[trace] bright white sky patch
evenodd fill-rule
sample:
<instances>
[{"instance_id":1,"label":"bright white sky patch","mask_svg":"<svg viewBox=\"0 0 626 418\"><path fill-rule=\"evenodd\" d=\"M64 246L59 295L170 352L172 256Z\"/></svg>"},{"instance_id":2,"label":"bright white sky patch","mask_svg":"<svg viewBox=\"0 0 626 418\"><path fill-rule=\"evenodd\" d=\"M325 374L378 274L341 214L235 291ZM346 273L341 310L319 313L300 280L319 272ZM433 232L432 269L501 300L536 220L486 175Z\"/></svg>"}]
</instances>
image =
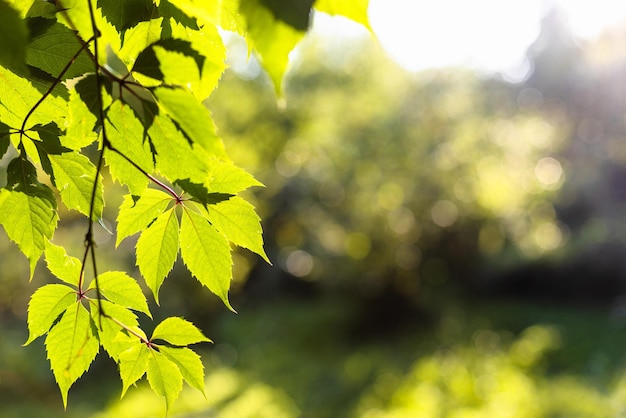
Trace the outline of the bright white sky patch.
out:
<instances>
[{"instance_id":1,"label":"bright white sky patch","mask_svg":"<svg viewBox=\"0 0 626 418\"><path fill-rule=\"evenodd\" d=\"M392 58L407 69L415 71L424 69L451 66L465 66L488 72L501 72L514 74L523 65L526 49L538 36L541 19L551 4L558 4L565 12L576 35L585 38L597 36L604 27L618 23L626 18L626 0L620 0L449 0L425 1L419 0L370 0L369 16L371 24L382 46ZM316 29L323 31L331 30L334 38L343 34L355 35L358 31L343 20L319 16L315 20Z\"/></svg>"}]
</instances>

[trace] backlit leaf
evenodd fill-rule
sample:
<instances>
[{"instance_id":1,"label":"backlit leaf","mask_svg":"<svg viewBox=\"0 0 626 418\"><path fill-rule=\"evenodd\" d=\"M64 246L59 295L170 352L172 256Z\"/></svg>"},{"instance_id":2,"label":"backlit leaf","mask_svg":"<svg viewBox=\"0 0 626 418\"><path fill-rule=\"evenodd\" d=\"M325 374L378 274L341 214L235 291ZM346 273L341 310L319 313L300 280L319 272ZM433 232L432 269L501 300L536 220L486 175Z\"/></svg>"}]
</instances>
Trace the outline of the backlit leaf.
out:
<instances>
[{"instance_id":1,"label":"backlit leaf","mask_svg":"<svg viewBox=\"0 0 626 418\"><path fill-rule=\"evenodd\" d=\"M70 387L89 367L99 350L100 345L97 338L94 334L91 319L89 313L81 303L77 302L67 308L60 321L48 333L45 343L52 370L62 395L64 406L67 406L67 394Z\"/></svg>"},{"instance_id":2,"label":"backlit leaf","mask_svg":"<svg viewBox=\"0 0 626 418\"><path fill-rule=\"evenodd\" d=\"M210 168L210 172L208 180L206 184L207 188L212 192L230 193L234 194L254 186L263 186L263 184L256 180L251 174L229 162L213 160L209 164Z\"/></svg>"},{"instance_id":3,"label":"backlit leaf","mask_svg":"<svg viewBox=\"0 0 626 418\"><path fill-rule=\"evenodd\" d=\"M0 120L11 127L16 128L20 127L24 118L33 106L41 97L42 93L33 85L34 80L27 80L0 66ZM44 100L34 113L30 117L26 126L27 129L36 124L45 125L51 121L56 122L60 126L64 126L64 120L67 114L67 102L62 98L55 95L51 95Z\"/></svg>"},{"instance_id":4,"label":"backlit leaf","mask_svg":"<svg viewBox=\"0 0 626 418\"><path fill-rule=\"evenodd\" d=\"M138 325L137 317L132 311L112 302L102 299L99 304L97 300L90 300L90 311L93 323L97 325L99 341L110 357L117 361L119 354L129 348L137 340L136 336L130 339L120 338L121 334L125 335L121 323L130 328L136 328ZM100 310L101 306L102 312Z\"/></svg>"},{"instance_id":5,"label":"backlit leaf","mask_svg":"<svg viewBox=\"0 0 626 418\"><path fill-rule=\"evenodd\" d=\"M369 4L369 0L315 0L315 9L333 15L340 15L361 24L370 30L369 21L367 12Z\"/></svg>"},{"instance_id":6,"label":"backlit leaf","mask_svg":"<svg viewBox=\"0 0 626 418\"><path fill-rule=\"evenodd\" d=\"M242 198L236 196L229 199L207 207L208 214L208 218L212 225L225 235L227 239L237 245L248 249L259 255L268 262L270 262L263 248L262 229L260 223L260 219L256 213L253 206Z\"/></svg>"},{"instance_id":7,"label":"backlit leaf","mask_svg":"<svg viewBox=\"0 0 626 418\"><path fill-rule=\"evenodd\" d=\"M147 377L151 388L158 394L165 397L166 401L166 409L169 409L176 399L177 399L182 388L183 378L181 372L175 364L162 354L153 350L150 354L148 361L147 372Z\"/></svg>"},{"instance_id":8,"label":"backlit leaf","mask_svg":"<svg viewBox=\"0 0 626 418\"><path fill-rule=\"evenodd\" d=\"M160 346L159 351L167 357L171 361L177 365L184 379L193 387L197 389L204 394L204 367L199 355L192 350L186 347L174 347Z\"/></svg>"},{"instance_id":9,"label":"backlit leaf","mask_svg":"<svg viewBox=\"0 0 626 418\"><path fill-rule=\"evenodd\" d=\"M153 163L149 143L143 134L144 130L141 123L136 117L130 107L117 101L112 104L107 113L107 119L106 126L108 138L112 146L123 154L148 173L153 171ZM127 185L132 195L141 195L148 185L148 178L141 174L138 169L117 153L108 151L105 158L113 178L123 184Z\"/></svg>"},{"instance_id":10,"label":"backlit leaf","mask_svg":"<svg viewBox=\"0 0 626 418\"><path fill-rule=\"evenodd\" d=\"M24 345L28 345L36 338L48 332L52 325L63 312L71 305L75 303L77 299L77 295L75 290L63 284L48 284L37 289L30 299L28 313L28 321L29 337Z\"/></svg>"},{"instance_id":11,"label":"backlit leaf","mask_svg":"<svg viewBox=\"0 0 626 418\"><path fill-rule=\"evenodd\" d=\"M159 289L167 275L171 270L177 258L179 246L179 227L174 207L158 217L147 229L143 231L136 244L137 264L142 275L145 279L148 286L152 291L156 301L159 301L158 297Z\"/></svg>"},{"instance_id":12,"label":"backlit leaf","mask_svg":"<svg viewBox=\"0 0 626 418\"><path fill-rule=\"evenodd\" d=\"M9 238L16 243L29 260L31 279L37 262L45 248L46 240L51 239L56 227L58 219L56 212L54 197L47 187L41 185L31 187L27 193L20 191L11 191L4 189L0 190L0 223L4 228Z\"/></svg>"},{"instance_id":13,"label":"backlit leaf","mask_svg":"<svg viewBox=\"0 0 626 418\"><path fill-rule=\"evenodd\" d=\"M191 344L202 342L212 342L208 338L204 336L198 328L190 322L178 317L169 317L164 320L154 329L151 340L152 341L159 339L163 340L173 345L180 346L185 346Z\"/></svg>"},{"instance_id":14,"label":"backlit leaf","mask_svg":"<svg viewBox=\"0 0 626 418\"><path fill-rule=\"evenodd\" d=\"M248 23L247 27L249 39L260 57L260 61L272 80L278 95L282 95L282 80L287 68L289 54L303 37L304 33L274 16L270 10L263 6L259 0L241 0L240 10L246 17Z\"/></svg>"},{"instance_id":15,"label":"backlit leaf","mask_svg":"<svg viewBox=\"0 0 626 418\"><path fill-rule=\"evenodd\" d=\"M218 137L209 110L190 93L180 89L162 87L155 89L155 95L159 101L160 105L173 121L175 121L189 139L194 143L199 145L215 157L227 159L224 146L222 142Z\"/></svg>"},{"instance_id":16,"label":"backlit leaf","mask_svg":"<svg viewBox=\"0 0 626 418\"><path fill-rule=\"evenodd\" d=\"M138 232L144 229L162 213L163 213L168 205L174 198L160 190L147 188L143 193L140 198L135 200L131 195L125 195L118 216L116 247L125 238Z\"/></svg>"},{"instance_id":17,"label":"backlit leaf","mask_svg":"<svg viewBox=\"0 0 626 418\"><path fill-rule=\"evenodd\" d=\"M154 6L152 0L113 1L109 0L98 0L97 5L102 11L108 21L113 24L118 31L131 28L140 22L150 18Z\"/></svg>"},{"instance_id":18,"label":"backlit leaf","mask_svg":"<svg viewBox=\"0 0 626 418\"><path fill-rule=\"evenodd\" d=\"M81 269L81 263L79 259L67 255L65 250L63 247L47 242L45 246L45 257L47 266L51 273L61 280L77 287L80 279Z\"/></svg>"},{"instance_id":19,"label":"backlit leaf","mask_svg":"<svg viewBox=\"0 0 626 418\"><path fill-rule=\"evenodd\" d=\"M110 271L98 275L98 284L100 292L107 299L115 304L141 312L151 317L146 299L137 281L123 272L115 271ZM96 285L96 281L94 279L90 285L90 289L95 289Z\"/></svg>"},{"instance_id":20,"label":"backlit leaf","mask_svg":"<svg viewBox=\"0 0 626 418\"><path fill-rule=\"evenodd\" d=\"M54 174L54 181L57 188L60 192L62 200L69 209L74 209L87 216L89 215L96 174L96 168L87 157L81 154L72 152L55 155L48 155L50 160ZM93 209L93 214L94 220L101 218L104 204L102 178L98 176Z\"/></svg>"},{"instance_id":21,"label":"backlit leaf","mask_svg":"<svg viewBox=\"0 0 626 418\"><path fill-rule=\"evenodd\" d=\"M78 40L75 33L63 25L53 20L41 18L32 18L27 20L30 33L30 41L27 51L26 62L32 66L38 68L55 77L59 76L66 65L70 60L81 48L81 44ZM79 76L94 70L93 63L86 53L82 52L74 61L64 75L62 79L68 79Z\"/></svg>"},{"instance_id":22,"label":"backlit leaf","mask_svg":"<svg viewBox=\"0 0 626 418\"><path fill-rule=\"evenodd\" d=\"M189 209L185 208L182 217L180 235L181 256L190 271L202 284L210 289L215 294L220 297L227 307L234 311L228 300L228 293L232 276L230 247L225 237L218 232L205 218Z\"/></svg>"},{"instance_id":23,"label":"backlit leaf","mask_svg":"<svg viewBox=\"0 0 626 418\"><path fill-rule=\"evenodd\" d=\"M121 396L122 398L129 387L142 377L146 373L148 366L148 360L151 355L150 350L144 343L137 341L133 346L119 354L119 370L123 385Z\"/></svg>"}]
</instances>

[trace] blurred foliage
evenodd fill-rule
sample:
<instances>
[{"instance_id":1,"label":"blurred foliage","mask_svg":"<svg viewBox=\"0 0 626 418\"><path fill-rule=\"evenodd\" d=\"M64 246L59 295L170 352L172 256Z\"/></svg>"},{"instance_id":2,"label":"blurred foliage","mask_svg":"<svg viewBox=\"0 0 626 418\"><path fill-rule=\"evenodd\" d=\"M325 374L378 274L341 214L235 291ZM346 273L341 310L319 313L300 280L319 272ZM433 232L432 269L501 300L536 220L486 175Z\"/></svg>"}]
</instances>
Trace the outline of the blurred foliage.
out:
<instances>
[{"instance_id":1,"label":"blurred foliage","mask_svg":"<svg viewBox=\"0 0 626 418\"><path fill-rule=\"evenodd\" d=\"M258 200L264 221L270 258L291 275L333 286L355 286L369 292L391 285L410 295L424 285L438 285L455 276L459 281L480 256L498 255L510 248L532 258L562 246L566 239L552 202L565 177L562 165L554 156L562 148L569 125L548 111L539 111L518 98L527 94L526 88L495 80L486 80L464 70L436 71L410 75L386 60L372 44L348 45L329 55L323 41L311 37L302 48L286 85L286 103L277 105L262 73L253 77L255 63L228 75L209 102L231 154L267 185Z\"/></svg>"}]
</instances>

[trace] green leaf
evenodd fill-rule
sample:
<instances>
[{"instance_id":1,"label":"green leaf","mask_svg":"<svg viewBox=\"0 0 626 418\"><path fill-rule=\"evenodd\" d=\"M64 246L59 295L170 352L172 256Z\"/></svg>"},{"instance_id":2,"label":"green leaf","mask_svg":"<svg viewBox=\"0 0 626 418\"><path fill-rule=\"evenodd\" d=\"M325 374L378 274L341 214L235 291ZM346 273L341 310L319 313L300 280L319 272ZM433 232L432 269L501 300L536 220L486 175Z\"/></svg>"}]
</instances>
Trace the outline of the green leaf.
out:
<instances>
[{"instance_id":1,"label":"green leaf","mask_svg":"<svg viewBox=\"0 0 626 418\"><path fill-rule=\"evenodd\" d=\"M0 66L0 119L4 123L14 128L19 128L26 115L34 105L41 98L42 94L33 84L36 80L27 80ZM29 119L26 128L38 124L45 125L52 121L56 122L58 126L64 126L64 122L67 112L67 103L62 97L55 95L50 95L37 107L37 111L32 114Z\"/></svg>"},{"instance_id":2,"label":"green leaf","mask_svg":"<svg viewBox=\"0 0 626 418\"><path fill-rule=\"evenodd\" d=\"M150 350L144 343L138 341L133 346L119 354L119 370L123 385L121 396L122 397L126 394L127 389L143 376L146 372L148 367L148 362L151 355Z\"/></svg>"},{"instance_id":3,"label":"green leaf","mask_svg":"<svg viewBox=\"0 0 626 418\"><path fill-rule=\"evenodd\" d=\"M107 0L98 0L97 5L102 11L107 20L120 32L130 28L142 21L148 20L152 14L154 6L152 0L113 1Z\"/></svg>"},{"instance_id":4,"label":"green leaf","mask_svg":"<svg viewBox=\"0 0 626 418\"><path fill-rule=\"evenodd\" d=\"M78 40L75 33L63 25L53 20L42 18L29 18L27 22L30 33L30 42L27 49L26 62L32 66L38 68L55 77L59 76L66 65L81 48L81 44ZM75 60L63 76L62 80L73 78L94 70L94 65L86 53L82 52Z\"/></svg>"},{"instance_id":5,"label":"green leaf","mask_svg":"<svg viewBox=\"0 0 626 418\"><path fill-rule=\"evenodd\" d=\"M184 192L192 196L194 201L196 201L204 205L214 204L222 201L227 200L234 196L233 194L225 193L210 193L204 185L200 184L193 183L187 180L180 180L175 183L182 188Z\"/></svg>"},{"instance_id":6,"label":"green leaf","mask_svg":"<svg viewBox=\"0 0 626 418\"><path fill-rule=\"evenodd\" d=\"M189 179L196 183L204 183L208 176L208 171L207 162L210 157L207 151L197 145L190 144L183 134L176 126L170 118L163 114L157 114L154 120L148 131L153 146L155 151L156 167L160 173L173 183L177 180L182 179Z\"/></svg>"},{"instance_id":7,"label":"green leaf","mask_svg":"<svg viewBox=\"0 0 626 418\"><path fill-rule=\"evenodd\" d=\"M230 193L235 194L250 187L259 186L263 187L263 184L256 180L251 174L229 162L220 161L213 159L210 163L210 173L206 185L211 192Z\"/></svg>"},{"instance_id":8,"label":"green leaf","mask_svg":"<svg viewBox=\"0 0 626 418\"><path fill-rule=\"evenodd\" d=\"M190 322L180 317L169 317L164 320L154 329L151 340L152 341L159 339L163 340L173 345L180 346L184 346L201 342L211 342L197 327Z\"/></svg>"},{"instance_id":9,"label":"green leaf","mask_svg":"<svg viewBox=\"0 0 626 418\"><path fill-rule=\"evenodd\" d=\"M202 101L206 99L217 86L218 82L226 68L226 48L220 34L214 25L207 25L203 26L201 31L191 29L180 24L172 26L172 36L185 40L191 43L193 50L198 51L203 54L200 68L200 79L198 83L188 86L198 100ZM162 62L162 58L158 59Z\"/></svg>"},{"instance_id":10,"label":"green leaf","mask_svg":"<svg viewBox=\"0 0 626 418\"><path fill-rule=\"evenodd\" d=\"M54 174L54 181L55 185L60 192L64 204L70 209L74 209L87 216L89 215L94 187L94 180L96 176L96 168L87 157L76 152L71 152L58 155L48 155L51 163ZM104 205L102 177L98 176L93 209L93 214L94 220L101 218Z\"/></svg>"},{"instance_id":11,"label":"green leaf","mask_svg":"<svg viewBox=\"0 0 626 418\"><path fill-rule=\"evenodd\" d=\"M55 208L55 201L50 189L42 185L36 186L30 185L25 193L17 190L11 191L6 189L0 190L0 223L4 228L9 238L16 243L29 260L30 268L30 277L32 278L36 264L44 250L47 240L51 239L56 227L58 219Z\"/></svg>"},{"instance_id":12,"label":"green leaf","mask_svg":"<svg viewBox=\"0 0 626 418\"><path fill-rule=\"evenodd\" d=\"M262 230L259 218L252 205L240 197L235 196L229 199L207 207L208 218L212 225L225 235L228 240L241 247L246 248L259 255L269 263L269 260L263 248Z\"/></svg>"},{"instance_id":13,"label":"green leaf","mask_svg":"<svg viewBox=\"0 0 626 418\"><path fill-rule=\"evenodd\" d=\"M193 387L197 389L204 394L204 367L200 358L194 351L186 347L175 347L159 346L159 351L163 354L178 367L184 379Z\"/></svg>"},{"instance_id":14,"label":"green leaf","mask_svg":"<svg viewBox=\"0 0 626 418\"><path fill-rule=\"evenodd\" d=\"M97 135L95 131L96 124L98 120L96 107L98 102L97 98L96 80L93 74L81 79L70 92L70 96L68 106L68 114L66 134L62 139L62 144L67 147L73 150L78 150L91 144L97 139Z\"/></svg>"},{"instance_id":15,"label":"green leaf","mask_svg":"<svg viewBox=\"0 0 626 418\"><path fill-rule=\"evenodd\" d=\"M181 373L176 364L171 361L161 353L152 350L148 359L147 376L149 383L154 392L166 398L166 410L168 410L178 397L182 388L183 378Z\"/></svg>"},{"instance_id":16,"label":"green leaf","mask_svg":"<svg viewBox=\"0 0 626 418\"><path fill-rule=\"evenodd\" d=\"M132 311L114 303L101 299L100 304L102 308L102 314L97 300L90 300L90 311L93 322L98 325L98 337L101 344L111 358L117 361L121 352L125 351L137 341L136 336L126 337L125 331L120 324L121 323L128 327L138 330L138 324L137 317Z\"/></svg>"},{"instance_id":17,"label":"green leaf","mask_svg":"<svg viewBox=\"0 0 626 418\"><path fill-rule=\"evenodd\" d=\"M172 196L159 190L147 188L138 200L130 195L125 195L117 219L118 220L117 231L116 246L125 238L138 232L144 229L157 218L160 214L164 212L169 203L173 201Z\"/></svg>"},{"instance_id":18,"label":"green leaf","mask_svg":"<svg viewBox=\"0 0 626 418\"><path fill-rule=\"evenodd\" d=\"M102 295L112 302L118 305L142 312L151 317L151 314L148 307L146 299L137 281L123 272L111 271L99 275L97 284ZM88 288L96 289L96 282L94 279Z\"/></svg>"},{"instance_id":19,"label":"green leaf","mask_svg":"<svg viewBox=\"0 0 626 418\"><path fill-rule=\"evenodd\" d=\"M190 272L205 286L220 298L229 309L234 311L228 300L228 293L232 276L232 259L229 245L225 237L218 232L205 218L185 207L182 217L180 235L180 241L181 255Z\"/></svg>"},{"instance_id":20,"label":"green leaf","mask_svg":"<svg viewBox=\"0 0 626 418\"><path fill-rule=\"evenodd\" d=\"M135 116L130 107L117 101L112 104L107 113L106 127L108 138L112 146L144 170L151 173L154 167L149 143L143 135L144 130L142 124ZM149 180L124 158L115 152L107 152L105 158L113 178L123 184L127 185L132 195L141 195L147 187Z\"/></svg>"},{"instance_id":21,"label":"green leaf","mask_svg":"<svg viewBox=\"0 0 626 418\"><path fill-rule=\"evenodd\" d=\"M260 61L272 80L278 95L282 95L282 80L287 68L289 54L303 37L305 32L296 29L290 25L276 18L269 9L260 4L260 0L241 0L240 10L246 16L249 39L260 57Z\"/></svg>"},{"instance_id":22,"label":"green leaf","mask_svg":"<svg viewBox=\"0 0 626 418\"><path fill-rule=\"evenodd\" d=\"M367 12L369 4L369 0L315 0L315 9L333 15L340 15L361 24L371 31Z\"/></svg>"},{"instance_id":23,"label":"green leaf","mask_svg":"<svg viewBox=\"0 0 626 418\"><path fill-rule=\"evenodd\" d=\"M126 31L124 37L124 42L118 56L129 68L133 66L140 52L150 45L156 42L161 38L163 17L140 22Z\"/></svg>"},{"instance_id":24,"label":"green leaf","mask_svg":"<svg viewBox=\"0 0 626 418\"><path fill-rule=\"evenodd\" d=\"M61 280L78 288L82 265L79 259L67 255L65 249L48 241L45 245L45 257L48 268L52 274Z\"/></svg>"},{"instance_id":25,"label":"green leaf","mask_svg":"<svg viewBox=\"0 0 626 418\"><path fill-rule=\"evenodd\" d=\"M315 0L301 0L297 1L285 0L260 0L260 3L272 12L276 19L278 19L287 24L295 29L302 31L306 31L309 27L311 8Z\"/></svg>"},{"instance_id":26,"label":"green leaf","mask_svg":"<svg viewBox=\"0 0 626 418\"><path fill-rule=\"evenodd\" d=\"M0 48L0 65L9 67L18 66L24 66L26 55L26 51L28 40L28 31L24 22L17 11L3 1L0 1L0 39L2 39L2 48Z\"/></svg>"},{"instance_id":27,"label":"green leaf","mask_svg":"<svg viewBox=\"0 0 626 418\"><path fill-rule=\"evenodd\" d=\"M30 344L33 340L49 331L53 324L62 313L71 305L75 303L77 299L77 295L75 290L63 284L48 284L37 289L30 299L27 319L29 332L29 337L24 345Z\"/></svg>"},{"instance_id":28,"label":"green leaf","mask_svg":"<svg viewBox=\"0 0 626 418\"><path fill-rule=\"evenodd\" d=\"M160 287L166 277L171 270L177 258L179 246L179 236L178 238L179 226L174 207L168 211L160 215L141 235L137 242L136 248L137 264L142 275L145 279L148 286L152 291L157 302L159 301L158 295Z\"/></svg>"},{"instance_id":29,"label":"green leaf","mask_svg":"<svg viewBox=\"0 0 626 418\"><path fill-rule=\"evenodd\" d=\"M235 32L244 33L244 22L242 17L238 11L238 0L218 0L214 1L194 0L172 0L172 3L190 16L196 16L202 20L210 23L214 26L218 26L225 30L229 30Z\"/></svg>"},{"instance_id":30,"label":"green leaf","mask_svg":"<svg viewBox=\"0 0 626 418\"><path fill-rule=\"evenodd\" d=\"M213 156L227 160L225 149L221 139L219 139L216 133L214 124L208 109L191 94L181 89L177 89L162 87L155 89L155 93L160 105L169 116L179 127L190 141L201 146Z\"/></svg>"},{"instance_id":31,"label":"green leaf","mask_svg":"<svg viewBox=\"0 0 626 418\"><path fill-rule=\"evenodd\" d=\"M61 319L50 331L45 341L46 348L52 370L62 395L64 406L67 407L67 394L70 387L89 367L99 350L100 345L93 329L89 313L81 303L77 302L67 308Z\"/></svg>"}]
</instances>

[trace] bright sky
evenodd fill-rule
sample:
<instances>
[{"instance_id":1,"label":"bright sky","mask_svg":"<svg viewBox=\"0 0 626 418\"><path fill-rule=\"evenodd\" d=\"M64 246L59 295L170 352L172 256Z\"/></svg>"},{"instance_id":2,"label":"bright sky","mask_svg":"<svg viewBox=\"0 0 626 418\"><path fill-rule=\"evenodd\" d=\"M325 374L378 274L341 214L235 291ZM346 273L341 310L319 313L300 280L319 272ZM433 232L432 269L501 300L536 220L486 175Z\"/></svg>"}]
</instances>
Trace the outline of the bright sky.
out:
<instances>
[{"instance_id":1,"label":"bright sky","mask_svg":"<svg viewBox=\"0 0 626 418\"><path fill-rule=\"evenodd\" d=\"M522 63L526 49L535 39L539 32L539 21L551 4L557 3L567 14L570 23L577 36L591 38L598 35L604 26L616 24L626 18L626 0L441 0L434 1L412 0L370 0L370 22L381 44L392 58L409 70L416 70L454 65L466 65L480 70L506 72L513 76ZM321 26L326 26L325 22L320 22Z\"/></svg>"}]
</instances>

